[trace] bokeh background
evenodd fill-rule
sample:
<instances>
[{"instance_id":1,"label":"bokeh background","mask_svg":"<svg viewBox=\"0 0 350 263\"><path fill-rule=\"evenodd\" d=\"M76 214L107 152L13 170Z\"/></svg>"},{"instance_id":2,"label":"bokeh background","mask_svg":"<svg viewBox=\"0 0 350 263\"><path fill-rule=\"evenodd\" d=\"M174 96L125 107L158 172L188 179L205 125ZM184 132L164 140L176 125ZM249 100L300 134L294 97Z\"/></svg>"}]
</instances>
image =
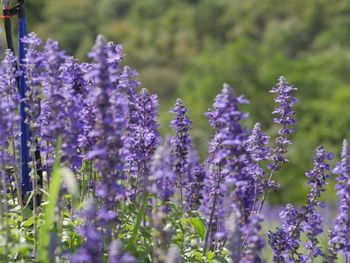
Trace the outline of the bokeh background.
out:
<instances>
[{"instance_id":1,"label":"bokeh background","mask_svg":"<svg viewBox=\"0 0 350 263\"><path fill-rule=\"evenodd\" d=\"M206 156L207 144L212 132L203 114L211 105L215 96L221 89L223 82L227 82L233 86L238 94L245 94L252 103L243 109L251 113L251 119L246 125L251 128L254 122L259 121L267 133L272 136L277 132L272 122L273 97L267 92L277 81L278 76L283 75L299 89L297 93L299 100L297 111L298 126L289 151L290 163L281 170L277 178L282 187L270 197L270 203L304 202L308 188L304 174L312 165L311 160L315 148L322 144L335 153L338 160L342 140L350 136L350 0L310 0L306 1L284 0L83 0L26 0L29 31L35 31L42 39L51 38L59 41L62 48L84 61L98 34L104 34L108 40L123 44L127 55L125 63L138 70L143 86L158 94L161 103L160 122L162 134L170 132L169 123L171 116L168 112L177 97L181 97L188 108L193 122L192 135L202 157ZM326 196L328 202L335 201L332 189Z\"/></svg>"}]
</instances>

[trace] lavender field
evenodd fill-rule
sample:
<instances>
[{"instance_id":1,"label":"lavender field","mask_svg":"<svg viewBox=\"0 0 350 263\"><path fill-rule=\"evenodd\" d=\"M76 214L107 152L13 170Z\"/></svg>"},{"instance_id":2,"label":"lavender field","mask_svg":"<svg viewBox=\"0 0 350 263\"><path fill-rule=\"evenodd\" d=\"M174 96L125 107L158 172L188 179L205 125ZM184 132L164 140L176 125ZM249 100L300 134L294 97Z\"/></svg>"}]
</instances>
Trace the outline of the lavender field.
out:
<instances>
[{"instance_id":1,"label":"lavender field","mask_svg":"<svg viewBox=\"0 0 350 263\"><path fill-rule=\"evenodd\" d=\"M98 36L86 62L81 62L63 52L56 41L49 40L44 43L33 32L23 39L26 46L26 55L20 71L16 66L16 57L8 49L0 66L0 171L1 175L0 224L0 262L169 262L350 262L350 147L346 139L335 155L341 161L335 165L330 162L335 156L321 145L315 149L313 159L304 175L309 189L302 206L288 204L277 209L280 218L269 219L268 195L279 187L279 177L275 174L289 161L287 154L297 122L294 107L297 102L297 89L281 75L269 92L274 108L271 117L277 129L275 134L265 134L260 123L249 125L249 114L243 110L249 99L235 92L235 88L225 83L205 116L214 130L205 160L201 160L190 136L192 122L188 116L191 107L178 98L170 110L173 116L170 125L173 132L167 136L161 136L158 130L159 106L157 96L144 89L136 79L137 72L123 63L125 54L121 45L107 42L103 36ZM23 164L19 149L20 125L19 103L25 103L26 123L31 135L26 142L29 148L30 190L24 191L20 171ZM331 219L323 198L324 191L337 191L338 205ZM24 76L28 89L23 101L18 95L16 79L19 75ZM337 179L335 189L328 185L331 176Z\"/></svg>"}]
</instances>

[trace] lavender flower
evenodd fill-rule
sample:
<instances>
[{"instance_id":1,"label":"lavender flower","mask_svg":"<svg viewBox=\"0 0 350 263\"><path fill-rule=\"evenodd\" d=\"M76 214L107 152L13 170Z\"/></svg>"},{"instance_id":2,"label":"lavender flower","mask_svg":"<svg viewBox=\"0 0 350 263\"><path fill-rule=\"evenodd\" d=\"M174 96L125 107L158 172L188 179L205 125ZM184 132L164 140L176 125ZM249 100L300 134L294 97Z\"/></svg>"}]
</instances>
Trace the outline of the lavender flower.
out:
<instances>
[{"instance_id":1,"label":"lavender flower","mask_svg":"<svg viewBox=\"0 0 350 263\"><path fill-rule=\"evenodd\" d=\"M300 236L303 230L301 225L302 219L297 209L290 204L288 204L280 213L280 218L282 219L283 223L281 227L277 228L275 232L268 231L268 242L271 247L273 251L273 262L295 262L300 255L297 251L300 245Z\"/></svg>"},{"instance_id":2,"label":"lavender flower","mask_svg":"<svg viewBox=\"0 0 350 263\"><path fill-rule=\"evenodd\" d=\"M174 187L175 179L176 181L176 176L173 170L173 164L174 162L172 158L171 151L170 140L169 138L165 140L164 145L158 147L154 156L152 163L150 180L154 182L153 183L150 188L150 192L154 193L164 202L168 202L173 195L175 191ZM165 212L168 210L164 207Z\"/></svg>"},{"instance_id":3,"label":"lavender flower","mask_svg":"<svg viewBox=\"0 0 350 263\"><path fill-rule=\"evenodd\" d=\"M42 43L41 39L38 38L35 33L30 33L28 36L24 37L22 41L26 44L26 55L24 59L25 67L24 75L25 79L28 89L26 94L27 116L27 122L30 128L31 133L32 137L36 138L39 134L39 127L38 118L41 112L41 83L43 70L43 64L44 58L42 54L38 49ZM31 143L31 150L35 149L36 146L32 140Z\"/></svg>"},{"instance_id":4,"label":"lavender flower","mask_svg":"<svg viewBox=\"0 0 350 263\"><path fill-rule=\"evenodd\" d=\"M292 96L292 91L298 90L287 83L285 77L281 76L278 81L277 85L271 89L270 93L276 93L277 97L275 98L275 102L279 105L273 112L273 114L277 114L279 117L274 118L274 122L282 127L278 131L278 135L276 142L277 146L274 150L272 158L273 158L273 162L269 167L271 171L276 171L280 169L280 164L288 161L285 156L286 150L287 145L291 144L289 137L294 131L293 125L294 126L296 122L294 118L295 113L293 109L293 105L297 103L297 99Z\"/></svg>"},{"instance_id":5,"label":"lavender flower","mask_svg":"<svg viewBox=\"0 0 350 263\"><path fill-rule=\"evenodd\" d=\"M83 78L83 73L77 60L70 57L65 60L60 69L61 73L60 77L63 85L65 106L67 117L65 123L65 134L62 147L63 152L62 161L71 166L76 170L80 168L82 164L82 156L78 153L79 143L79 139L82 133L83 135L84 119L81 118L81 110L84 105L84 100L86 89L86 82Z\"/></svg>"},{"instance_id":6,"label":"lavender flower","mask_svg":"<svg viewBox=\"0 0 350 263\"><path fill-rule=\"evenodd\" d=\"M323 232L322 225L322 218L316 210L318 208L323 208L324 204L317 199L321 196L321 193L325 191L325 187L328 183L326 181L329 177L328 171L331 169L327 161L332 160L333 156L331 153L326 152L322 146L316 150L314 158L314 168L308 171L305 175L309 178L308 183L312 188L311 189L307 199L307 205L303 207L302 212L304 217L305 223L303 229L306 233L308 240L305 244L305 247L308 251L305 257L307 262L312 262L313 258L325 255L322 251L318 241L317 236Z\"/></svg>"},{"instance_id":7,"label":"lavender flower","mask_svg":"<svg viewBox=\"0 0 350 263\"><path fill-rule=\"evenodd\" d=\"M138 184L134 186L135 192L144 191L148 183L148 177L150 173L150 163L156 149L160 142L160 136L157 130L158 126L157 120L158 112L158 103L156 95L150 95L146 89L143 89L136 98L135 107L134 111L131 113L133 121L129 123L126 145L128 154L127 161L127 170L129 170L131 176L137 179Z\"/></svg>"},{"instance_id":8,"label":"lavender flower","mask_svg":"<svg viewBox=\"0 0 350 263\"><path fill-rule=\"evenodd\" d=\"M264 181L263 179L267 176L263 168L262 170L261 163L267 161L271 158L271 149L267 146L269 141L269 137L265 135L261 128L260 123L255 123L253 130L246 142L246 147L249 154L250 160L247 165L244 169L245 173L250 173L254 180L254 203L252 211L255 211L255 203L257 202L259 194L263 193L264 187Z\"/></svg>"},{"instance_id":9,"label":"lavender flower","mask_svg":"<svg viewBox=\"0 0 350 263\"><path fill-rule=\"evenodd\" d=\"M252 204L251 191L251 178L246 178L247 175L241 173L242 169L245 165L246 152L244 148L244 143L247 133L240 124L241 120L245 119L248 115L239 111L239 105L248 103L243 96L236 97L232 89L228 84L224 84L223 90L216 98L214 104L214 109L210 111L206 114L211 125L215 128L216 132L210 144L209 151L209 157L207 161L208 167L207 177L205 178L204 197L201 208L202 213L209 219L209 227L206 238L207 245L210 231L212 236L224 236L224 226L221 222L231 204L224 205L224 197L230 196L230 186L234 186L234 197L229 197L227 201L234 199L236 207L243 207L239 210L242 217L247 217L248 206ZM219 229L212 229L219 224Z\"/></svg>"},{"instance_id":10,"label":"lavender flower","mask_svg":"<svg viewBox=\"0 0 350 263\"><path fill-rule=\"evenodd\" d=\"M260 162L264 161L269 160L271 154L270 150L267 146L269 142L269 137L262 131L260 123L255 123L254 127L250 136L248 137L247 142L247 151L249 152L251 159L255 162Z\"/></svg>"},{"instance_id":11,"label":"lavender flower","mask_svg":"<svg viewBox=\"0 0 350 263\"><path fill-rule=\"evenodd\" d=\"M96 204L91 198L86 204L85 208L81 216L84 218L84 222L83 226L78 229L79 234L84 238L84 242L82 246L78 250L71 258L71 262L76 263L85 262L89 263L100 262L102 261L103 251L102 238L102 234L98 227L96 223L96 219L98 215L97 213Z\"/></svg>"},{"instance_id":12,"label":"lavender flower","mask_svg":"<svg viewBox=\"0 0 350 263\"><path fill-rule=\"evenodd\" d=\"M350 231L350 169L350 148L348 142L344 139L341 157L341 162L336 164L336 166L332 173L339 174L337 180L338 182L336 186L337 194L339 198L340 202L335 223L333 227L330 232L330 238L328 246L329 251L331 256L333 260L336 259L336 254L340 251L344 254L347 262L350 261L350 239L349 235Z\"/></svg>"},{"instance_id":13,"label":"lavender flower","mask_svg":"<svg viewBox=\"0 0 350 263\"><path fill-rule=\"evenodd\" d=\"M278 132L278 136L276 140L276 147L273 149L271 157L271 163L267 164L270 171L270 174L267 180L265 180L264 185L265 190L260 204L258 208L258 212L261 211L267 196L269 190L277 187L276 182L272 180L274 173L280 169L280 164L288 161L285 156L286 152L286 146L291 144L290 136L294 131L294 125L296 124L296 120L294 118L295 113L293 109L293 105L297 103L297 99L292 96L292 92L297 89L287 83L285 78L281 76L278 81L278 84L270 90L270 93L276 93L277 95L275 101L278 105L278 107L274 109L273 114L277 114L279 116L273 119L275 123L281 126Z\"/></svg>"},{"instance_id":14,"label":"lavender flower","mask_svg":"<svg viewBox=\"0 0 350 263\"><path fill-rule=\"evenodd\" d=\"M82 132L78 139L79 147L81 151L83 160L88 160L88 153L92 151L92 149L94 142L94 138L90 136L90 132L93 128L95 124L96 116L96 109L94 105L95 96L93 92L94 88L93 83L88 81L84 78L86 83L80 87L86 87L86 91L82 90L83 98L83 103L79 112L83 123ZM80 65L80 69L85 77L92 70L93 64L83 63Z\"/></svg>"},{"instance_id":15,"label":"lavender flower","mask_svg":"<svg viewBox=\"0 0 350 263\"><path fill-rule=\"evenodd\" d=\"M256 263L263 262L261 255L262 249L264 248L265 244L264 240L260 235L259 237L259 233L261 229L261 222L263 221L263 217L260 215L256 214L252 214L249 218L248 223L242 229L242 234L247 237L245 247L239 262L242 263Z\"/></svg>"},{"instance_id":16,"label":"lavender flower","mask_svg":"<svg viewBox=\"0 0 350 263\"><path fill-rule=\"evenodd\" d=\"M96 106L96 118L94 126L89 135L94 143L91 151L88 156L93 162L95 167L101 174L101 180L98 186L97 195L104 202L99 212L99 218L102 225L108 224L115 220L117 216L115 209L115 202L124 197L126 193L120 182L124 178L122 158L124 157L120 155L120 151L123 147L122 136L126 126L126 119L128 111L126 94L121 93L115 94L115 91L110 81L109 66L107 62L108 57L108 53L105 42L102 36L99 36L93 49L90 55L94 60L95 64L91 69L87 76L94 85L95 89L92 94L95 108Z\"/></svg>"},{"instance_id":17,"label":"lavender flower","mask_svg":"<svg viewBox=\"0 0 350 263\"><path fill-rule=\"evenodd\" d=\"M108 263L135 263L137 262L133 256L132 256L128 253L124 253L122 249L122 245L120 241L118 240L113 240L110 246Z\"/></svg>"},{"instance_id":18,"label":"lavender flower","mask_svg":"<svg viewBox=\"0 0 350 263\"><path fill-rule=\"evenodd\" d=\"M323 232L322 227L322 217L317 213L317 208L323 208L323 203L318 200L324 190L327 183L326 179L330 176L326 173L330 168L327 162L333 158L332 154L325 151L321 145L316 151L314 158L314 167L305 174L309 179L308 184L312 187L308 196L306 205L299 211L289 204L280 214L283 224L281 228L277 228L276 233L268 232L269 243L273 250L274 254L274 261L278 262L282 261L293 262L296 260L303 262L312 262L315 257L324 255L318 244L318 240L317 236ZM297 251L300 245L300 233L305 232L308 239L304 246L308 251L306 255L302 255Z\"/></svg>"},{"instance_id":19,"label":"lavender flower","mask_svg":"<svg viewBox=\"0 0 350 263\"><path fill-rule=\"evenodd\" d=\"M198 165L194 167L187 173L189 173L188 182L186 186L185 187L186 191L185 192L186 208L190 210L196 210L200 206L203 195L202 188L203 190L204 184L204 179L206 176L206 171L204 167L205 166Z\"/></svg>"},{"instance_id":20,"label":"lavender flower","mask_svg":"<svg viewBox=\"0 0 350 263\"><path fill-rule=\"evenodd\" d=\"M16 58L13 53L9 49L5 53L5 57L1 64L0 69L0 112L1 110L0 119L0 132L1 136L0 143L0 163L1 169L8 165L16 165L16 161L13 156L11 158L9 151L9 143L13 142L14 150L16 152L16 145L14 140L19 134L19 117L16 113L18 109L19 102L19 98L17 86L16 81L17 74L16 65Z\"/></svg>"},{"instance_id":21,"label":"lavender flower","mask_svg":"<svg viewBox=\"0 0 350 263\"><path fill-rule=\"evenodd\" d=\"M46 153L46 161L49 169L53 162L54 158L53 154L56 143L56 139L61 135L65 134L65 121L67 117L64 100L64 93L60 79L60 73L59 69L65 57L62 51L59 50L57 41L48 40L45 46L42 54L44 71L40 77L42 88L43 97L41 112L39 119L41 142L41 150Z\"/></svg>"},{"instance_id":22,"label":"lavender flower","mask_svg":"<svg viewBox=\"0 0 350 263\"><path fill-rule=\"evenodd\" d=\"M177 99L174 108L171 109L171 111L174 115L171 125L175 132L176 133L171 142L173 146L173 154L175 159L174 170L177 176L176 185L180 191L180 199L181 205L183 208L184 187L187 182L188 165L188 161L189 145L191 142L189 136L189 131L191 128L192 123L187 114L187 110L180 99Z\"/></svg>"}]
</instances>

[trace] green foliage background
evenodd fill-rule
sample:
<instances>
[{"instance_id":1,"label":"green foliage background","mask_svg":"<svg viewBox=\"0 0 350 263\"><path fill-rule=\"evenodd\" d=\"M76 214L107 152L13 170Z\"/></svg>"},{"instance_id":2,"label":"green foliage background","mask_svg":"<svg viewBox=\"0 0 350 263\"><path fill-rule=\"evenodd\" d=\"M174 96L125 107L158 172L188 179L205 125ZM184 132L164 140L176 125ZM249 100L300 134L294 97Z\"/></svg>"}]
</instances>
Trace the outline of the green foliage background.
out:
<instances>
[{"instance_id":1,"label":"green foliage background","mask_svg":"<svg viewBox=\"0 0 350 263\"><path fill-rule=\"evenodd\" d=\"M342 139L350 137L350 30L350 2L346 0L311 0L305 1L283 0L106 0L94 1L90 0L27 0L30 31L35 31L43 38L52 38L60 41L62 48L82 59L91 47L97 34L104 34L109 40L122 43L127 54L126 63L138 70L143 86L158 94L161 102L161 129L163 133L170 132L169 123L171 116L168 112L176 97L181 97L189 108L194 125L193 137L204 159L211 132L203 113L210 107L215 96L220 91L223 82L228 82L233 86L238 94L244 93L252 103L244 109L251 113L251 122L246 124L250 127L259 120L270 135L276 134L272 121L273 100L268 91L276 82L279 75L283 75L298 88L298 124L296 133L293 139L294 143L289 152L290 162L280 173L278 180L281 184L281 189L272 197L271 202L298 202L304 200L307 189L304 172L311 167L311 157L315 148L322 144L339 155ZM329 201L335 197L330 194Z\"/></svg>"}]
</instances>

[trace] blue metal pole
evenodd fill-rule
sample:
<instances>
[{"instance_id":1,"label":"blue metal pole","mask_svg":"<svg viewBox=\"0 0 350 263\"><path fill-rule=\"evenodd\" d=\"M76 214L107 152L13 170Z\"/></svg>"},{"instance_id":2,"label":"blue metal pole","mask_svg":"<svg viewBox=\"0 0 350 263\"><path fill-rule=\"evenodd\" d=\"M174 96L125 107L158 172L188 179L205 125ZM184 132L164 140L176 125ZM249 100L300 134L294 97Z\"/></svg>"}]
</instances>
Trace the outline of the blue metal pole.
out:
<instances>
[{"instance_id":1,"label":"blue metal pole","mask_svg":"<svg viewBox=\"0 0 350 263\"><path fill-rule=\"evenodd\" d=\"M29 154L28 143L30 138L29 127L25 122L26 118L26 114L25 110L26 106L24 101L26 90L27 92L27 86L25 82L24 75L25 74L20 74L19 80L20 104L21 127L20 144L21 168L22 190L23 194L27 192L32 190L32 186L30 180L28 163L29 159ZM27 26L24 9L24 1L19 1L18 14L18 36L19 58L19 70L23 73L24 71L25 46L25 44L20 40L27 35Z\"/></svg>"}]
</instances>

